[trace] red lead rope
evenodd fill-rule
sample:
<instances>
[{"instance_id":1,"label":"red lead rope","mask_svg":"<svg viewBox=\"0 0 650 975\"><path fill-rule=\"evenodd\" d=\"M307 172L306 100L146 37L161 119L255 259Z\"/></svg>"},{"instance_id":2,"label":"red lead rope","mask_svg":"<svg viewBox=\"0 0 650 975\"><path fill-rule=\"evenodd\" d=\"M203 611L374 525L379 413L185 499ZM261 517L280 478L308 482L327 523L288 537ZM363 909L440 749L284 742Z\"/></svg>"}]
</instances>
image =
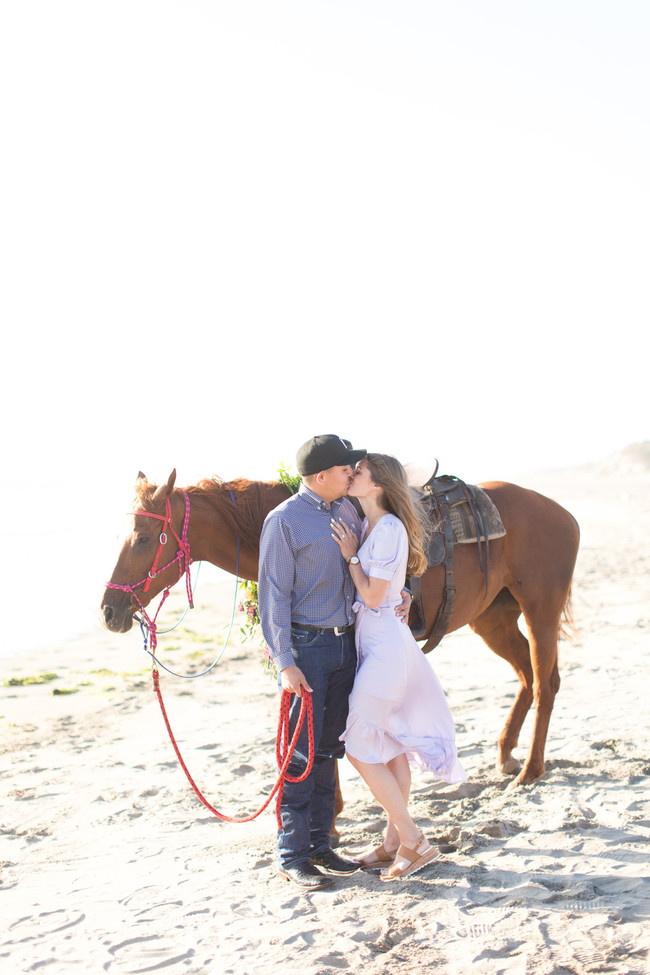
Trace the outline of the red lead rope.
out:
<instances>
[{"instance_id":1,"label":"red lead rope","mask_svg":"<svg viewBox=\"0 0 650 975\"><path fill-rule=\"evenodd\" d=\"M207 808L220 820L232 823L242 823L252 821L265 810L276 793L276 817L278 829L282 829L281 815L280 811L285 781L300 782L307 778L313 768L314 754L313 715L311 694L303 689L300 712L293 736L289 743L289 718L291 693L286 690L282 692L279 721L276 742L276 755L279 772L278 778L270 794L262 806L252 815L241 818L232 818L216 810L204 797L193 780L181 755L170 725L162 697L158 670L154 667L152 674L154 691L157 695L165 724L173 747L180 764L193 790L200 801ZM287 770L292 757L305 719L307 715L309 746L306 770L299 776L294 778L288 775Z\"/></svg>"}]
</instances>

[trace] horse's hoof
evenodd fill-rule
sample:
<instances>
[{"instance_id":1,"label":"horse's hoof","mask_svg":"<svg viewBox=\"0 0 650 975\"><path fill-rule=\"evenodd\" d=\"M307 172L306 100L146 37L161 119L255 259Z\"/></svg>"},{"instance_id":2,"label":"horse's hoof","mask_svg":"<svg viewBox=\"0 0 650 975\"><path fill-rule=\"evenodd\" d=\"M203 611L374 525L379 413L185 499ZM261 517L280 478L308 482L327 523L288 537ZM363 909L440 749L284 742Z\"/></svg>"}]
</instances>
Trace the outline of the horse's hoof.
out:
<instances>
[{"instance_id":1,"label":"horse's hoof","mask_svg":"<svg viewBox=\"0 0 650 975\"><path fill-rule=\"evenodd\" d=\"M330 848L334 849L339 846L340 842L340 835L337 830L333 830L330 834Z\"/></svg>"},{"instance_id":2,"label":"horse's hoof","mask_svg":"<svg viewBox=\"0 0 650 975\"><path fill-rule=\"evenodd\" d=\"M544 767L537 773L530 769L524 768L508 786L507 791L523 786L527 786L532 784L539 779L544 773Z\"/></svg>"},{"instance_id":3,"label":"horse's hoof","mask_svg":"<svg viewBox=\"0 0 650 975\"><path fill-rule=\"evenodd\" d=\"M510 757L500 762L499 767L502 774L507 775L515 775L521 771L521 763L513 757L511 755Z\"/></svg>"}]
</instances>

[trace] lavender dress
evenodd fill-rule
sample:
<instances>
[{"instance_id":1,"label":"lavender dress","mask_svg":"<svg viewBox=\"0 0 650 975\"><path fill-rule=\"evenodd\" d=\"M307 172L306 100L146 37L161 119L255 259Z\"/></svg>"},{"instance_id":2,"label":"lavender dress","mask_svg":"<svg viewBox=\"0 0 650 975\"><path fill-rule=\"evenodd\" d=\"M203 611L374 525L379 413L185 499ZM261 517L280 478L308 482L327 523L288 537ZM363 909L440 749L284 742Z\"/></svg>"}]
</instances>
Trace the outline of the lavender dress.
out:
<instances>
[{"instance_id":1,"label":"lavender dress","mask_svg":"<svg viewBox=\"0 0 650 975\"><path fill-rule=\"evenodd\" d=\"M385 763L404 752L411 766L432 772L446 782L465 781L466 775L457 757L454 724L443 690L427 658L416 643L408 626L395 616L394 607L401 602L408 557L408 542L406 530L400 520L392 514L385 514L357 551L365 575L390 581L382 604L374 609L367 608L357 593L355 631L358 659L358 669L349 701L350 707L346 728L341 738L351 756L366 763ZM365 520L362 539L368 530Z\"/></svg>"}]
</instances>

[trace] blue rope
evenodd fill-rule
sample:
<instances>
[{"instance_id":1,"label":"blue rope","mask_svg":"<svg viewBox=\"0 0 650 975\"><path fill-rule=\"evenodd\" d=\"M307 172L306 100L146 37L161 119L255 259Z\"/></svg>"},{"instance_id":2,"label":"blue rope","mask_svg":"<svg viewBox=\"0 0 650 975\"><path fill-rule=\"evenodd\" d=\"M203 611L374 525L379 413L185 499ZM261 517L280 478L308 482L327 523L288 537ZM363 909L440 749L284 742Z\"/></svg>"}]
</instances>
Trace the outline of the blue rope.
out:
<instances>
[{"instance_id":1,"label":"blue rope","mask_svg":"<svg viewBox=\"0 0 650 975\"><path fill-rule=\"evenodd\" d=\"M190 607L189 602L182 615L172 626L165 630L156 631L158 635L165 635L176 629L184 620L191 607ZM196 591L196 585L198 581L199 574L202 563L200 561L196 563L197 567L197 570L194 582L192 586L192 592ZM187 570L191 572L191 569Z\"/></svg>"}]
</instances>

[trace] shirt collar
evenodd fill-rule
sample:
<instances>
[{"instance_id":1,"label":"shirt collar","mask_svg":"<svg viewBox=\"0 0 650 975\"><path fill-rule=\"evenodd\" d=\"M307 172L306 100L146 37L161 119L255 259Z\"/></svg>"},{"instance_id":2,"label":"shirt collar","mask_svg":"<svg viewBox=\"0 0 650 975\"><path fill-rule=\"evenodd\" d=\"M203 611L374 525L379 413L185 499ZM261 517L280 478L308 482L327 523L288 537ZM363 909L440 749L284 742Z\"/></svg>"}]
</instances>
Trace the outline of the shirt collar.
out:
<instances>
[{"instance_id":1,"label":"shirt collar","mask_svg":"<svg viewBox=\"0 0 650 975\"><path fill-rule=\"evenodd\" d=\"M331 506L325 501L307 487L303 481L299 488L298 494L308 503L321 510L334 513L338 511L343 499L341 498L334 501Z\"/></svg>"}]
</instances>

